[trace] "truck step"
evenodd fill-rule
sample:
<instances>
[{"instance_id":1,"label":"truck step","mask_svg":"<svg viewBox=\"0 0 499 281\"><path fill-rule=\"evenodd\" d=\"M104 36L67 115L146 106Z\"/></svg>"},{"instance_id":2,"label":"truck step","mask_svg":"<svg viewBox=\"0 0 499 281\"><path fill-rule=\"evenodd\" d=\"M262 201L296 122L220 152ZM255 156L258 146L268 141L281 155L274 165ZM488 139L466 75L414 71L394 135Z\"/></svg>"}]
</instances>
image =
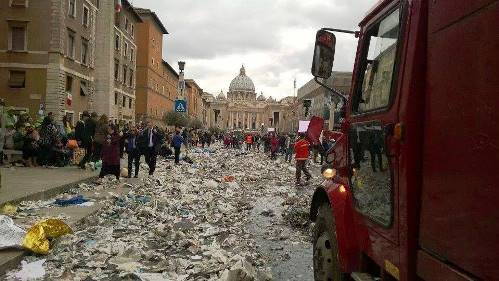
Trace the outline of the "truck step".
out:
<instances>
[{"instance_id":1,"label":"truck step","mask_svg":"<svg viewBox=\"0 0 499 281\"><path fill-rule=\"evenodd\" d=\"M351 278L355 281L377 281L381 279L374 277L373 278L370 274L358 272L355 272L351 273Z\"/></svg>"}]
</instances>

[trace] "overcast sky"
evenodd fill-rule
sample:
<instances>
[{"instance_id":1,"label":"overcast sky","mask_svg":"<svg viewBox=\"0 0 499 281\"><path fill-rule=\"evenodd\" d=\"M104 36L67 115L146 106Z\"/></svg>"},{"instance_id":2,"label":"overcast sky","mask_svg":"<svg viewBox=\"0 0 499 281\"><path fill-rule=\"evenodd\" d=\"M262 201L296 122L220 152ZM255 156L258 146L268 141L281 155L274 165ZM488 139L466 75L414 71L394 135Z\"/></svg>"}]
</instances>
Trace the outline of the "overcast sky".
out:
<instances>
[{"instance_id":1,"label":"overcast sky","mask_svg":"<svg viewBox=\"0 0 499 281\"><path fill-rule=\"evenodd\" d=\"M298 88L312 78L310 71L315 33L320 27L329 27L356 30L358 23L377 0L199 0L167 1L163 0L131 0L134 6L151 9L156 12L170 34L164 36L163 56L165 60L178 70L177 60L186 60L186 78L194 78L205 91L217 95L221 89L226 93L233 78L238 74L242 63L245 67L247 75L252 78L258 93L263 92L266 97L270 96L279 99L293 94L293 81L296 76ZM335 70L352 71L355 53L356 41L352 35L337 34Z\"/></svg>"}]
</instances>

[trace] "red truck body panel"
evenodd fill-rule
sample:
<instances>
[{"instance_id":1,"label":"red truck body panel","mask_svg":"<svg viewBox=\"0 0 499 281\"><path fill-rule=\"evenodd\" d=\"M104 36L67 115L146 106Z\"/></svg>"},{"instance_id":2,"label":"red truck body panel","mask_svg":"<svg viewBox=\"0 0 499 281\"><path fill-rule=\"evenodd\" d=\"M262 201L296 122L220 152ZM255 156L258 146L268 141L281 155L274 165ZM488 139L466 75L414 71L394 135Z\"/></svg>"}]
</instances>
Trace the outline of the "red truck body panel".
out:
<instances>
[{"instance_id":1,"label":"red truck body panel","mask_svg":"<svg viewBox=\"0 0 499 281\"><path fill-rule=\"evenodd\" d=\"M498 278L499 244L499 212L496 205L499 198L499 175L498 171L499 155L499 1L473 1L469 4L451 5L443 3L430 4L430 15L439 15L446 11L452 11L449 16L429 18L428 50L428 62L426 84L426 101L423 158L423 180L421 201L420 236L419 241L421 248L436 254L448 263L456 266L483 280L491 280Z\"/></svg>"},{"instance_id":2,"label":"red truck body panel","mask_svg":"<svg viewBox=\"0 0 499 281\"><path fill-rule=\"evenodd\" d=\"M335 154L333 165L338 171L338 178L328 183L322 190L327 193L336 223L340 262L344 272L358 271L361 265L360 252L368 256L387 272L403 280L469 280L473 279L494 280L499 276L499 267L495 264L499 257L499 210L494 203L498 201L499 165L499 0L445 1L414 0L410 1L381 1L366 16L360 25L361 29L353 77L353 84L350 101L359 81L359 55L364 48L363 35L368 27L399 4L403 13L398 71L395 94L391 106L385 111L359 115L352 114L351 105L347 106L346 118L335 146L330 152ZM404 127L403 141L388 143L387 149L396 156L390 159L393 170L393 221L388 227L376 223L356 209L350 186L350 153L348 141L348 131L351 125L374 120L387 124L401 123ZM344 186L345 193L340 192L339 186Z\"/></svg>"}]
</instances>

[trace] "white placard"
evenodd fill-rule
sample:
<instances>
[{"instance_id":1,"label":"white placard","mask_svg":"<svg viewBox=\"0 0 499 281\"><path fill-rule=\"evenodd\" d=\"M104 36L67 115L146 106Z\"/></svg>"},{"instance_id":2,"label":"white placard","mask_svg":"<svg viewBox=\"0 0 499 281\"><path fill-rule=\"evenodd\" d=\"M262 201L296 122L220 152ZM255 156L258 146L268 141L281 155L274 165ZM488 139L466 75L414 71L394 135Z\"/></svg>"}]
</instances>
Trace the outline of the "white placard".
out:
<instances>
[{"instance_id":1,"label":"white placard","mask_svg":"<svg viewBox=\"0 0 499 281\"><path fill-rule=\"evenodd\" d=\"M298 131L299 133L303 133L307 132L310 122L311 121L299 121L299 126Z\"/></svg>"}]
</instances>

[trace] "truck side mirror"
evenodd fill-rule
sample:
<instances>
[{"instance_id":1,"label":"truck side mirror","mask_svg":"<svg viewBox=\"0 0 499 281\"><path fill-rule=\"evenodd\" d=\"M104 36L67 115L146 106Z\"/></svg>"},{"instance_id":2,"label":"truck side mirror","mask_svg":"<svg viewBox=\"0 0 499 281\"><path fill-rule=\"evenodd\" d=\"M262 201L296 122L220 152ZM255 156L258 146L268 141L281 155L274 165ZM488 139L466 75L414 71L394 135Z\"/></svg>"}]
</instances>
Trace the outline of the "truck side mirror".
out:
<instances>
[{"instance_id":1,"label":"truck side mirror","mask_svg":"<svg viewBox=\"0 0 499 281\"><path fill-rule=\"evenodd\" d=\"M316 35L316 39L314 53L313 62L311 70L313 76L315 77L327 79L331 76L334 58L335 48L336 39L334 34L323 30L319 30Z\"/></svg>"}]
</instances>

